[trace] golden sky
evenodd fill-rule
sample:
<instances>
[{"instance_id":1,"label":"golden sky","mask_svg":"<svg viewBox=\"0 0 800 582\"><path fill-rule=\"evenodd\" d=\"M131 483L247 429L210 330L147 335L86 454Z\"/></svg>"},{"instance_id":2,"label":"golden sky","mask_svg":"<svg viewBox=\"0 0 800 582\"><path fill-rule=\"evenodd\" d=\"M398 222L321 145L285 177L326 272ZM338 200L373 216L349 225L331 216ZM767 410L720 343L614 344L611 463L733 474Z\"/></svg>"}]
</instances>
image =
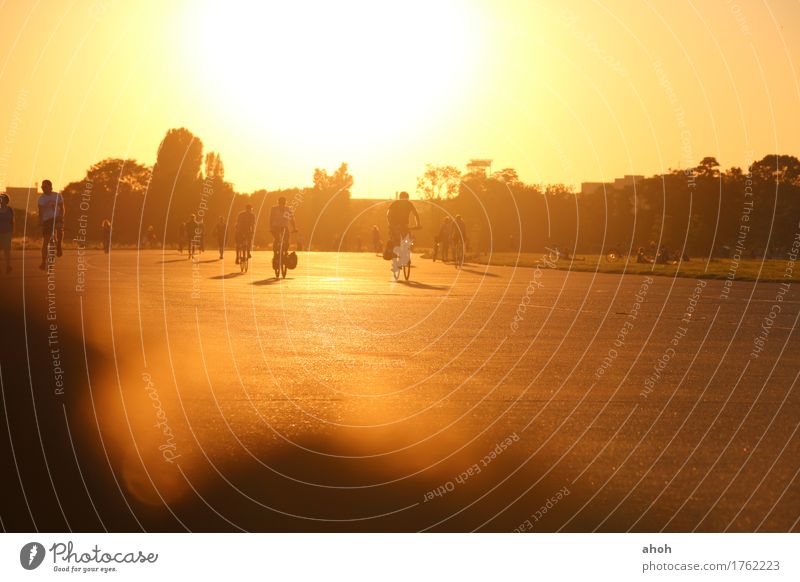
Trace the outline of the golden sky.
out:
<instances>
[{"instance_id":1,"label":"golden sky","mask_svg":"<svg viewBox=\"0 0 800 582\"><path fill-rule=\"evenodd\" d=\"M130 157L152 165L159 142L168 128L186 126L223 157L228 179L242 192L310 184L314 166L332 168L346 160L355 178L354 195L382 197L404 189L412 191L426 163L464 165L470 157L493 158L493 168L515 167L525 182L569 182L606 180L629 173L651 174L696 163L704 155L716 156L724 167L746 164L768 153L800 154L800 34L800 3L795 1L605 0L601 1L469 0L406 0L402 2L297 0L293 2L112 0L0 0L0 187L31 185L47 177L59 188L82 177L88 165L105 157Z\"/></svg>"}]
</instances>

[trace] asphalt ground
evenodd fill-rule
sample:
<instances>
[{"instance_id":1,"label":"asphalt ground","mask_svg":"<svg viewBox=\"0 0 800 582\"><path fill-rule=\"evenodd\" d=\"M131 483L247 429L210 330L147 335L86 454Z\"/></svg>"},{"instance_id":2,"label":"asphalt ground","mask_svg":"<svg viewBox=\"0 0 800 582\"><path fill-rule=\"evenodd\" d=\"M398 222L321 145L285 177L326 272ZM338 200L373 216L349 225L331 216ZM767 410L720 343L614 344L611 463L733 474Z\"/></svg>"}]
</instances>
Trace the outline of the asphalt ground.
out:
<instances>
[{"instance_id":1,"label":"asphalt ground","mask_svg":"<svg viewBox=\"0 0 800 582\"><path fill-rule=\"evenodd\" d=\"M249 272L242 275L230 251L222 262L208 250L194 262L174 251L68 251L58 260L51 275L39 270L36 252L14 254L14 272L1 278L3 432L0 443L3 476L2 527L9 531L686 531L799 531L800 463L797 320L800 315L800 293L794 284L711 281L571 272L561 270L466 265L463 269L415 257L410 282L394 282L386 261L367 253L299 253L299 266L284 280L274 279L268 252L255 252Z\"/></svg>"}]
</instances>

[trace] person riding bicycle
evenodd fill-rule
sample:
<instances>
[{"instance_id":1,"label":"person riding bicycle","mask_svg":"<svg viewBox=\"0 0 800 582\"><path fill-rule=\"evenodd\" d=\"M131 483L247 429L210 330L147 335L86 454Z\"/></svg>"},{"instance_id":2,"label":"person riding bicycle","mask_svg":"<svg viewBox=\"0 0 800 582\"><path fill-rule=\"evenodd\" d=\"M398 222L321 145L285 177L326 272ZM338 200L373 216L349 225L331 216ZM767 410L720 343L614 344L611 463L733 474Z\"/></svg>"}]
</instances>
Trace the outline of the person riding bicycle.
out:
<instances>
[{"instance_id":1,"label":"person riding bicycle","mask_svg":"<svg viewBox=\"0 0 800 582\"><path fill-rule=\"evenodd\" d=\"M248 252L247 258L251 259L250 248L254 232L255 222L255 215L253 214L252 205L247 204L245 210L240 212L237 217L235 229L236 241L236 264L240 264L240 258L242 249L246 248Z\"/></svg>"},{"instance_id":2,"label":"person riding bicycle","mask_svg":"<svg viewBox=\"0 0 800 582\"><path fill-rule=\"evenodd\" d=\"M292 209L286 206L286 198L282 196L278 198L278 204L272 207L270 213L270 228L273 238L273 261L278 257L278 253L282 251L284 252L288 249L289 237L289 225L292 232L297 232L294 216Z\"/></svg>"},{"instance_id":3,"label":"person riding bicycle","mask_svg":"<svg viewBox=\"0 0 800 582\"><path fill-rule=\"evenodd\" d=\"M387 220L389 228L389 241L392 246L398 246L403 237L410 232L409 223L410 216L414 215L416 228L421 227L421 221L418 213L414 206L410 201L408 192L400 192L398 199L391 203L387 212Z\"/></svg>"}]
</instances>

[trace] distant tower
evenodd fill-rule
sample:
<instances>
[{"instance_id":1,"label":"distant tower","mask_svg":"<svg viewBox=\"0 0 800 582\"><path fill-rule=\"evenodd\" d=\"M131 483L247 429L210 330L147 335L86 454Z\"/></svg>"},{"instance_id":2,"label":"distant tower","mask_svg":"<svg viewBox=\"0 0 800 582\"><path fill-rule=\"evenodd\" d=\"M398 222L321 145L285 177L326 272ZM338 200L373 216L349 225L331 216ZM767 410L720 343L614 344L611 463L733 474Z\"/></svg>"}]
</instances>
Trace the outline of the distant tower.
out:
<instances>
[{"instance_id":1,"label":"distant tower","mask_svg":"<svg viewBox=\"0 0 800 582\"><path fill-rule=\"evenodd\" d=\"M489 176L491 173L491 169L492 159L471 159L467 165L467 169L468 173L473 174L479 174L485 177Z\"/></svg>"}]
</instances>

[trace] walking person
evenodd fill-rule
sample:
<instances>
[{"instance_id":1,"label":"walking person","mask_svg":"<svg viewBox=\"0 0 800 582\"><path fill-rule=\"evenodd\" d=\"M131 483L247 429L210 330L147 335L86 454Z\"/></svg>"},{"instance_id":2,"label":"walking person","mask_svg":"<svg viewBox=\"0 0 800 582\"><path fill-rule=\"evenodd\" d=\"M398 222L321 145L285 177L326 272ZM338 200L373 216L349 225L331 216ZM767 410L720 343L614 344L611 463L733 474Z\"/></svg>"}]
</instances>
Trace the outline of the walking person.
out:
<instances>
[{"instance_id":1,"label":"walking person","mask_svg":"<svg viewBox=\"0 0 800 582\"><path fill-rule=\"evenodd\" d=\"M62 256L63 224L65 213L65 208L63 198L60 193L53 191L51 180L43 180L42 185L42 194L38 200L39 221L42 229L43 239L41 253L42 261L39 268L44 271L46 267L48 249L54 240L56 247L56 253L58 257Z\"/></svg>"},{"instance_id":2,"label":"walking person","mask_svg":"<svg viewBox=\"0 0 800 582\"><path fill-rule=\"evenodd\" d=\"M158 239L153 225L149 225L147 229L146 238L147 243L151 249L156 248L158 244Z\"/></svg>"},{"instance_id":3,"label":"walking person","mask_svg":"<svg viewBox=\"0 0 800 582\"><path fill-rule=\"evenodd\" d=\"M205 228L204 219L200 218L197 222L195 229L195 234L198 239L198 243L199 253L202 254L205 249L204 243L205 239Z\"/></svg>"},{"instance_id":4,"label":"walking person","mask_svg":"<svg viewBox=\"0 0 800 582\"><path fill-rule=\"evenodd\" d=\"M456 268L463 266L468 242L466 231L466 227L465 222L459 213L452 222L451 227L451 246L453 249L453 256Z\"/></svg>"},{"instance_id":5,"label":"walking person","mask_svg":"<svg viewBox=\"0 0 800 582\"><path fill-rule=\"evenodd\" d=\"M12 269L10 261L11 245L14 228L14 214L13 209L9 207L9 198L5 193L0 196L0 248L2 248L4 254L6 269L6 273L10 273Z\"/></svg>"},{"instance_id":6,"label":"walking person","mask_svg":"<svg viewBox=\"0 0 800 582\"><path fill-rule=\"evenodd\" d=\"M373 225L372 232L372 237L373 249L376 255L382 254L382 247L380 237L380 231L378 225Z\"/></svg>"},{"instance_id":7,"label":"walking person","mask_svg":"<svg viewBox=\"0 0 800 582\"><path fill-rule=\"evenodd\" d=\"M108 219L104 219L102 222L103 249L106 254L110 253L111 241L111 223Z\"/></svg>"},{"instance_id":8,"label":"walking person","mask_svg":"<svg viewBox=\"0 0 800 582\"><path fill-rule=\"evenodd\" d=\"M192 213L184 225L184 229L186 238L188 254L188 258L192 260L199 250L198 225L196 218L196 214Z\"/></svg>"},{"instance_id":9,"label":"walking person","mask_svg":"<svg viewBox=\"0 0 800 582\"><path fill-rule=\"evenodd\" d=\"M438 235L438 243L437 247L441 262L447 262L449 251L452 232L452 222L449 216L445 216L442 221Z\"/></svg>"},{"instance_id":10,"label":"walking person","mask_svg":"<svg viewBox=\"0 0 800 582\"><path fill-rule=\"evenodd\" d=\"M223 216L220 216L214 230L217 238L219 253L219 259L222 260L224 252L227 229L227 225L226 224Z\"/></svg>"},{"instance_id":11,"label":"walking person","mask_svg":"<svg viewBox=\"0 0 800 582\"><path fill-rule=\"evenodd\" d=\"M180 254L182 254L187 235L186 230L186 225L183 221L179 224L178 237L178 249Z\"/></svg>"}]
</instances>

